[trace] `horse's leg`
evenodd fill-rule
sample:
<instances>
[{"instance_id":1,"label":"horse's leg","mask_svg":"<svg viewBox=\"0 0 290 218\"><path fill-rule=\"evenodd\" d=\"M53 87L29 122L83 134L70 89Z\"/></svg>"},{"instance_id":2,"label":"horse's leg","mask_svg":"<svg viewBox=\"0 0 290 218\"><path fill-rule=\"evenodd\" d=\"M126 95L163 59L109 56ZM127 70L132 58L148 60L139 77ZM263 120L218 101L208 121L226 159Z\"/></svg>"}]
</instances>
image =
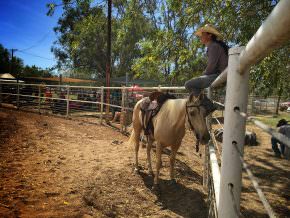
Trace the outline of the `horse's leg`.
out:
<instances>
[{"instance_id":1,"label":"horse's leg","mask_svg":"<svg viewBox=\"0 0 290 218\"><path fill-rule=\"evenodd\" d=\"M139 173L139 168L138 159L138 155L140 143L139 138L140 140L140 132L142 132L137 129L134 134L135 134L134 138L135 150L135 167L134 171L137 173Z\"/></svg>"},{"instance_id":2,"label":"horse's leg","mask_svg":"<svg viewBox=\"0 0 290 218\"><path fill-rule=\"evenodd\" d=\"M158 188L159 180L159 176L161 165L161 159L162 151L162 147L161 143L157 141L156 150L156 173L154 179L154 183L153 190L159 191L159 186Z\"/></svg>"},{"instance_id":3,"label":"horse's leg","mask_svg":"<svg viewBox=\"0 0 290 218\"><path fill-rule=\"evenodd\" d=\"M149 137L151 136L148 136L147 141L148 142L147 145L147 162L148 166L149 174L153 176L154 175L153 173L152 166L151 155L151 151L153 140Z\"/></svg>"},{"instance_id":4,"label":"horse's leg","mask_svg":"<svg viewBox=\"0 0 290 218\"><path fill-rule=\"evenodd\" d=\"M175 179L174 168L175 164L175 160L178 148L180 147L178 146L171 146L170 164L170 175L171 183L174 184L176 183Z\"/></svg>"}]
</instances>

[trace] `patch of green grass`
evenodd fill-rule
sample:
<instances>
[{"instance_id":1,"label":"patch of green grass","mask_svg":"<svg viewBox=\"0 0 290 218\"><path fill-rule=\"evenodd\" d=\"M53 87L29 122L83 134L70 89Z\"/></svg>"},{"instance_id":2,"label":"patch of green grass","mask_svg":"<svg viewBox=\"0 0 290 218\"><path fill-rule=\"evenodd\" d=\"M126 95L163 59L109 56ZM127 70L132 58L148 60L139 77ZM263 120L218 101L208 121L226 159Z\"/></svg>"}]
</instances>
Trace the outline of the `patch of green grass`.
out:
<instances>
[{"instance_id":1,"label":"patch of green grass","mask_svg":"<svg viewBox=\"0 0 290 218\"><path fill-rule=\"evenodd\" d=\"M284 112L279 112L279 113L278 117L277 115L255 115L256 119L274 128L276 128L276 125L280 119L287 119L285 120L290 121L290 113Z\"/></svg>"}]
</instances>

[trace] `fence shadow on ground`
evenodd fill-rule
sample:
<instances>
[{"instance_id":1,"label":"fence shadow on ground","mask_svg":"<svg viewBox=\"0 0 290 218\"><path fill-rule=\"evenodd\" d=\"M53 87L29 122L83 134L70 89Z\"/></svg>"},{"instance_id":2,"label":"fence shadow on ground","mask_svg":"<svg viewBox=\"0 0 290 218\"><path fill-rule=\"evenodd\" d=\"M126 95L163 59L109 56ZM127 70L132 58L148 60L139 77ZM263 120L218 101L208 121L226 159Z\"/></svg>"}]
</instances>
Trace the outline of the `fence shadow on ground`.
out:
<instances>
[{"instance_id":1,"label":"fence shadow on ground","mask_svg":"<svg viewBox=\"0 0 290 218\"><path fill-rule=\"evenodd\" d=\"M280 202L283 199L286 203L290 197L289 176L290 171L289 168L290 164L289 160L277 159L274 155L271 149L266 149L262 155L253 157L255 162L247 161L248 164L255 177L257 178L260 186L266 196L266 198L269 202L275 212L279 217L283 217L287 214L290 214L290 211L285 204ZM265 210L265 214L260 214L256 211L242 207L242 211L245 217L268 217ZM256 192L253 186L248 187L242 186L242 193L256 193ZM248 180L247 175L244 179ZM278 200L275 195L279 196ZM260 201L256 203L262 204Z\"/></svg>"}]
</instances>

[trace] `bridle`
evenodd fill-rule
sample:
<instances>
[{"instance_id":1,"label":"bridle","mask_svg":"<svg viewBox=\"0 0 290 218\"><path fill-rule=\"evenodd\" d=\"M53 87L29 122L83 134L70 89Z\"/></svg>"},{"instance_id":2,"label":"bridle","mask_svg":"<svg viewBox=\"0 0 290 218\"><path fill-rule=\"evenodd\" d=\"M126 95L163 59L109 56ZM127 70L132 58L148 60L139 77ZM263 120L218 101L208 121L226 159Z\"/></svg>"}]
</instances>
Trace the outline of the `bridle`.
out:
<instances>
[{"instance_id":1,"label":"bridle","mask_svg":"<svg viewBox=\"0 0 290 218\"><path fill-rule=\"evenodd\" d=\"M197 111L200 112L200 108L201 104L195 104L195 103L197 100L194 102L192 103L194 104L188 105L188 102L186 102L186 113L188 120L188 122L192 131L193 133L194 131L197 140L196 147L196 152L200 151L199 150L199 142L200 140L198 134L196 133L191 121L189 117L188 107L189 108L195 107L199 110Z\"/></svg>"},{"instance_id":2,"label":"bridle","mask_svg":"<svg viewBox=\"0 0 290 218\"><path fill-rule=\"evenodd\" d=\"M192 131L195 131L193 126L189 118L189 115L188 108L197 107L199 112L200 110L200 106L202 105L198 104L200 105L188 105L186 102L186 112L188 120L189 123Z\"/></svg>"}]
</instances>

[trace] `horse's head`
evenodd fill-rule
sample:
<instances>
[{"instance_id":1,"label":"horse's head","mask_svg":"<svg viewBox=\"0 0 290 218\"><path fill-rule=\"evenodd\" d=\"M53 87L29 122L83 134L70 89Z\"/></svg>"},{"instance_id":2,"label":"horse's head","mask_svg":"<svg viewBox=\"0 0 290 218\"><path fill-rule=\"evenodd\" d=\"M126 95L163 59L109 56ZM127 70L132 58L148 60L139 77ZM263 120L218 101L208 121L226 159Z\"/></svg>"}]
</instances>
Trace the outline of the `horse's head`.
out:
<instances>
[{"instance_id":1,"label":"horse's head","mask_svg":"<svg viewBox=\"0 0 290 218\"><path fill-rule=\"evenodd\" d=\"M201 103L203 99L203 95L199 95L199 97L194 97L196 96L191 95L188 99L186 103L186 113L188 118L188 122L191 129L194 131L196 135L198 140L203 144L205 144L209 141L210 137L207 127L205 118L206 116L206 112L205 108L201 105Z\"/></svg>"}]
</instances>

